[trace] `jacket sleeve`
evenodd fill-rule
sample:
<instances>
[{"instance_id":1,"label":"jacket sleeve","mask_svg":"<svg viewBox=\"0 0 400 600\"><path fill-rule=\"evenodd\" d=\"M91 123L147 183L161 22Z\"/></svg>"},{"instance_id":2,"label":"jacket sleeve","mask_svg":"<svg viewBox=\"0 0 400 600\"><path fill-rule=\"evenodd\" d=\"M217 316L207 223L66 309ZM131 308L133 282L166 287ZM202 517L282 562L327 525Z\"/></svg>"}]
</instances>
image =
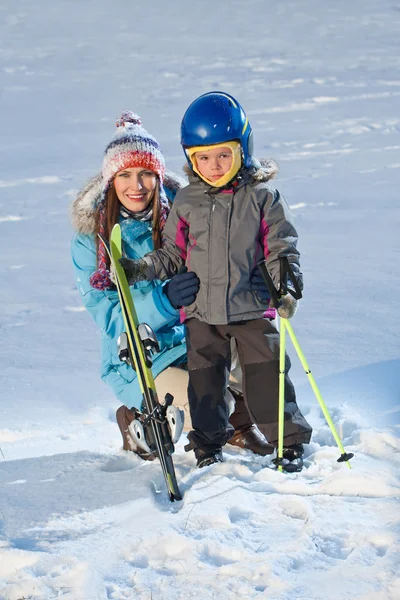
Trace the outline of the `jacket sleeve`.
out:
<instances>
[{"instance_id":1,"label":"jacket sleeve","mask_svg":"<svg viewBox=\"0 0 400 600\"><path fill-rule=\"evenodd\" d=\"M180 267L184 265L186 261L187 255L188 238L189 224L186 220L180 213L178 196L173 204L163 232L165 243L163 247L146 255L146 258L150 258L152 262L152 267L155 274L155 278L162 280L168 279L177 274Z\"/></svg>"},{"instance_id":2,"label":"jacket sleeve","mask_svg":"<svg viewBox=\"0 0 400 600\"><path fill-rule=\"evenodd\" d=\"M90 284L89 278L96 268L96 250L91 235L75 234L72 240L71 247L72 260L78 288L84 304L90 314L98 326L107 336L114 338L124 331L124 324L117 291L94 289ZM163 284L155 285L147 282L143 285L139 284L130 287L139 321L146 322L156 331L167 325L173 326L179 318L178 312L173 308L163 290Z\"/></svg>"},{"instance_id":3,"label":"jacket sleeve","mask_svg":"<svg viewBox=\"0 0 400 600\"><path fill-rule=\"evenodd\" d=\"M279 257L287 257L291 267L301 289L303 288L303 278L300 268L300 254L297 248L298 235L294 223L293 216L287 203L278 190L269 189L261 217L261 224L260 237L262 244L268 270L278 290L280 286L280 268Z\"/></svg>"}]
</instances>

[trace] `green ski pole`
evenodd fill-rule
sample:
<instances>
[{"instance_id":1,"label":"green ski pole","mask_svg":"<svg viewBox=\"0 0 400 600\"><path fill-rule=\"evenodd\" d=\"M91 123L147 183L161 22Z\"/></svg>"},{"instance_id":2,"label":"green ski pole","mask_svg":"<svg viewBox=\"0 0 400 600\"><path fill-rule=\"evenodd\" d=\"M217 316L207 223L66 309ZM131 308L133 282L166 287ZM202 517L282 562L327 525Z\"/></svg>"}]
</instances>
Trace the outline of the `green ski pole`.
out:
<instances>
[{"instance_id":1,"label":"green ski pole","mask_svg":"<svg viewBox=\"0 0 400 600\"><path fill-rule=\"evenodd\" d=\"M279 471L282 472L283 448L284 426L284 413L285 391L285 374L286 332L285 319L281 319L280 324L280 349L279 372L279 393L278 416L278 458L277 462Z\"/></svg>"},{"instance_id":2,"label":"green ski pole","mask_svg":"<svg viewBox=\"0 0 400 600\"><path fill-rule=\"evenodd\" d=\"M354 455L351 453L346 453L340 438L326 406L326 405L322 398L321 394L309 367L303 352L295 335L292 327L288 320L284 319L281 319L281 324L284 323L284 327L288 332L292 342L295 348L301 363L309 380L311 386L314 392L326 420L330 428L338 447L341 452L341 456L336 460L339 462L346 462L350 469L351 465L349 461Z\"/></svg>"},{"instance_id":3,"label":"green ski pole","mask_svg":"<svg viewBox=\"0 0 400 600\"><path fill-rule=\"evenodd\" d=\"M282 306L282 299L289 293L295 300L299 300L302 296L301 290L287 258L288 257L280 257L280 271L281 275L280 290L276 289L264 261L258 265L268 288L271 296L270 306L276 308L280 318L280 349L279 372L279 393L278 416L278 456L275 462L278 466L279 470L282 471L284 424L284 400L285 378L285 363L286 329L289 333L290 337L317 399L322 411L340 451L342 455L336 460L339 462L347 462L348 467L351 468L349 461L354 455L353 453L346 453L336 429L303 353L288 319L284 317L280 310ZM288 290L287 281L288 276L294 289Z\"/></svg>"}]
</instances>

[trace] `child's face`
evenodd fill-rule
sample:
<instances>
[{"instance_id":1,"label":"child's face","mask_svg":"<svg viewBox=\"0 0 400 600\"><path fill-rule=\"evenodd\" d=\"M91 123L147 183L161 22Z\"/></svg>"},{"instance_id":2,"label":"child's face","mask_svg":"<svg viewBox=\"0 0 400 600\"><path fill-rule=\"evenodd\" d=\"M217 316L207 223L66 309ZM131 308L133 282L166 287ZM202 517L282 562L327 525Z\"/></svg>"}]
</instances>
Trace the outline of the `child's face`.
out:
<instances>
[{"instance_id":1,"label":"child's face","mask_svg":"<svg viewBox=\"0 0 400 600\"><path fill-rule=\"evenodd\" d=\"M145 210L151 201L153 192L156 186L157 178L156 174L152 171L141 167L127 168L117 173L114 179L114 185L117 196L122 205L130 211L135 213Z\"/></svg>"},{"instance_id":2,"label":"child's face","mask_svg":"<svg viewBox=\"0 0 400 600\"><path fill-rule=\"evenodd\" d=\"M210 181L217 181L227 173L231 168L233 156L230 148L226 147L219 147L205 151L199 151L194 153L192 160L196 160L196 166L200 174L206 179Z\"/></svg>"}]
</instances>

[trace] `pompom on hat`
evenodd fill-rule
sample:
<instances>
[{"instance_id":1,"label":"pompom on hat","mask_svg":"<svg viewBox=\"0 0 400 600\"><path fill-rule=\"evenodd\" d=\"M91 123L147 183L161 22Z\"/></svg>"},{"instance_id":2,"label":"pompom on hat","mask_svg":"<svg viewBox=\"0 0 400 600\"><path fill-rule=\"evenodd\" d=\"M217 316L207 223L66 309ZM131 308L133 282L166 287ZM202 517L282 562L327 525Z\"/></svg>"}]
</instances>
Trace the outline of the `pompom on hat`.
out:
<instances>
[{"instance_id":1,"label":"pompom on hat","mask_svg":"<svg viewBox=\"0 0 400 600\"><path fill-rule=\"evenodd\" d=\"M104 234L105 224L105 201L107 193L111 186L115 175L122 170L135 167L140 167L153 171L158 177L160 184L160 228L162 232L169 210L169 205L162 186L165 172L165 161L159 145L155 138L142 126L141 118L136 113L129 111L124 111L116 121L117 129L113 138L105 150L102 169L103 189L99 206L100 216L100 232ZM98 269L91 275L90 280L92 287L101 290L109 289L113 285L110 276L110 272L106 267L107 261L105 248L101 243L98 247Z\"/></svg>"},{"instance_id":2,"label":"pompom on hat","mask_svg":"<svg viewBox=\"0 0 400 600\"><path fill-rule=\"evenodd\" d=\"M129 111L124 111L116 122L117 128L116 132L112 140L105 150L102 171L104 188L103 193L107 192L116 174L123 169L134 167L140 167L149 169L155 172L162 185L165 172L165 161L159 145L155 139L142 125L141 118L133 112Z\"/></svg>"}]
</instances>

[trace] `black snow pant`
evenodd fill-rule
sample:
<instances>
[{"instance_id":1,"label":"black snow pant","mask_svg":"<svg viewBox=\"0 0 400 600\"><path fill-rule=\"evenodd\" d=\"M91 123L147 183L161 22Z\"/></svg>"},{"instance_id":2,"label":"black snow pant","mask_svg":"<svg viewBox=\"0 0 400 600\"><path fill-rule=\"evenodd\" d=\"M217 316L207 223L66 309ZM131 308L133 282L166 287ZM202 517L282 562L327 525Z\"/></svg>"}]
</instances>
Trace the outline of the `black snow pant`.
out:
<instances>
[{"instance_id":1,"label":"black snow pant","mask_svg":"<svg viewBox=\"0 0 400 600\"><path fill-rule=\"evenodd\" d=\"M234 428L228 423L228 407L224 398L230 366L230 339L235 337L243 379L243 394L246 405L251 417L271 444L278 445L279 358L279 333L269 320L263 319L236 322L225 325L211 325L193 318L186 321L186 335L189 377L188 396L193 429L187 436L193 449L215 446L223 446L233 434ZM312 430L297 406L294 387L288 375L290 360L286 354L284 446L310 442Z\"/></svg>"}]
</instances>

